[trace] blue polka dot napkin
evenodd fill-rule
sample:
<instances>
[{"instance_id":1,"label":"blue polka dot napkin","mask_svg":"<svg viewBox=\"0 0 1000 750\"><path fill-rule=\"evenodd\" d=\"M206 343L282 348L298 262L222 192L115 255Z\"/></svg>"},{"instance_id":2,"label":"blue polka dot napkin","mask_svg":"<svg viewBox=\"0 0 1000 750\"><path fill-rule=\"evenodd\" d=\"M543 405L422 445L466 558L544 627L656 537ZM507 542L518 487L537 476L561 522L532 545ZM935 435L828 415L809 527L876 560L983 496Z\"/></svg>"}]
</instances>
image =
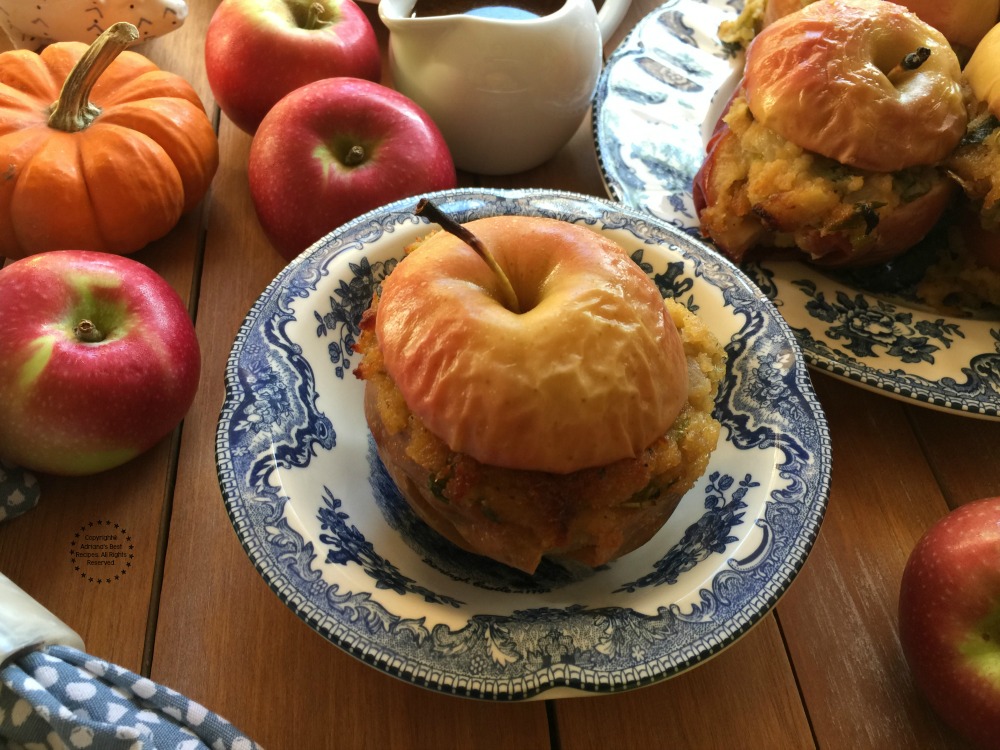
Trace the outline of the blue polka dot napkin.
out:
<instances>
[{"instance_id":1,"label":"blue polka dot napkin","mask_svg":"<svg viewBox=\"0 0 1000 750\"><path fill-rule=\"evenodd\" d=\"M172 690L122 668L67 646L55 645L21 655L0 671L0 746L12 750L71 750L77 748L96 750L261 750L259 745L240 733L233 725L204 707Z\"/></svg>"},{"instance_id":2,"label":"blue polka dot napkin","mask_svg":"<svg viewBox=\"0 0 1000 750\"><path fill-rule=\"evenodd\" d=\"M36 478L31 473L4 461L0 458L0 522L13 518L37 506L40 494L39 485Z\"/></svg>"}]
</instances>

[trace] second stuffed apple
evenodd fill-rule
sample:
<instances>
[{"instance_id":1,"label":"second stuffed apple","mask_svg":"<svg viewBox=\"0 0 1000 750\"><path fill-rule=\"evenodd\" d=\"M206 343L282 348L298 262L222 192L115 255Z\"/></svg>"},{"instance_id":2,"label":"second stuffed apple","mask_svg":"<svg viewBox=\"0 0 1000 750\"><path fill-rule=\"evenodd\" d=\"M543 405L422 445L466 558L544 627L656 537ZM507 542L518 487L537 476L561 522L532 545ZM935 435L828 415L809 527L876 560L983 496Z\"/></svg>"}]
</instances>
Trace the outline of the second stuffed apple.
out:
<instances>
[{"instance_id":1,"label":"second stuffed apple","mask_svg":"<svg viewBox=\"0 0 1000 750\"><path fill-rule=\"evenodd\" d=\"M381 54L370 20L353 0L223 0L213 15L206 32L205 49L206 72L213 93L222 111L241 129L252 134L270 109L285 95L306 84L329 77L350 77L379 81L381 74Z\"/></svg>"}]
</instances>

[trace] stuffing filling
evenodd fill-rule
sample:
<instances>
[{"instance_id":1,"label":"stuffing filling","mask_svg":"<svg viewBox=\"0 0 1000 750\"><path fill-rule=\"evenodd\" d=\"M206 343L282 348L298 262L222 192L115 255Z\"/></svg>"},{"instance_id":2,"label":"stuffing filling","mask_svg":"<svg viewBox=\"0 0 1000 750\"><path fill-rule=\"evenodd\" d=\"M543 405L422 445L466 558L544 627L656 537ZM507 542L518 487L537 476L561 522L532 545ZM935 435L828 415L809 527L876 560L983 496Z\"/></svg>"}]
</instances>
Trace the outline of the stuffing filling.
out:
<instances>
[{"instance_id":1,"label":"stuffing filling","mask_svg":"<svg viewBox=\"0 0 1000 750\"><path fill-rule=\"evenodd\" d=\"M717 390L724 373L725 356L721 346L702 321L677 302L667 301L668 312L679 330L688 360L689 391L687 403L668 432L636 457L563 475L488 466L451 450L409 410L398 388L386 371L374 331L376 302L364 317L357 348L364 356L355 374L366 381L365 413L382 461L414 512L446 538L463 548L532 573L543 556L571 559L594 568L642 545L663 525L683 495L704 472L719 437L720 425L712 416Z\"/></svg>"},{"instance_id":2,"label":"stuffing filling","mask_svg":"<svg viewBox=\"0 0 1000 750\"><path fill-rule=\"evenodd\" d=\"M720 139L709 160L714 160L706 188L714 197L699 214L702 232L738 263L753 248L797 248L819 262L829 255L839 261L862 261L889 238L883 237L882 226L888 218L947 182L945 172L933 166L919 166L888 174L855 169L797 146L755 121L744 97L735 97L724 120L730 131Z\"/></svg>"}]
</instances>

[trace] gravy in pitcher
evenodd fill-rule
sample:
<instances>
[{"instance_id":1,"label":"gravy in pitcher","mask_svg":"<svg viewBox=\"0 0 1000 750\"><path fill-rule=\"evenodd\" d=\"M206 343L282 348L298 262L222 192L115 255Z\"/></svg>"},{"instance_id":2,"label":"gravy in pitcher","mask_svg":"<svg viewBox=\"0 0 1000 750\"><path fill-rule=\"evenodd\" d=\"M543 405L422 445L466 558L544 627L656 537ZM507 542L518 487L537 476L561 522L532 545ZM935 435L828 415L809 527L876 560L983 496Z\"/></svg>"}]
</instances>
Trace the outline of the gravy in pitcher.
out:
<instances>
[{"instance_id":1,"label":"gravy in pitcher","mask_svg":"<svg viewBox=\"0 0 1000 750\"><path fill-rule=\"evenodd\" d=\"M417 0L412 16L416 18L449 15L474 15L505 20L528 20L548 15L560 9L564 4L564 0L489 0ZM599 10L603 0L594 0L596 8Z\"/></svg>"}]
</instances>

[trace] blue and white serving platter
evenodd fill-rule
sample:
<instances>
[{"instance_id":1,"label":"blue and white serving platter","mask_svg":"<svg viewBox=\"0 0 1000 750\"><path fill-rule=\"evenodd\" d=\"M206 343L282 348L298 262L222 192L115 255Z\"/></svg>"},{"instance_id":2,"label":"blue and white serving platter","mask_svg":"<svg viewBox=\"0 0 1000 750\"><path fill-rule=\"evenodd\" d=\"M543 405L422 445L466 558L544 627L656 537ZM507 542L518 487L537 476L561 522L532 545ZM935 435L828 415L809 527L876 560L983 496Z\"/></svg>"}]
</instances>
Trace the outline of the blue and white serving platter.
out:
<instances>
[{"instance_id":1,"label":"blue and white serving platter","mask_svg":"<svg viewBox=\"0 0 1000 750\"><path fill-rule=\"evenodd\" d=\"M363 412L363 385L353 374L359 320L378 285L404 255L404 246L427 233L427 220L413 216L416 199L394 203L344 225L291 262L263 293L240 328L227 367L225 400L217 431L217 465L224 501L241 544L268 585L304 621L336 645L370 665L410 682L454 695L504 701L617 692L654 683L699 664L739 638L772 607L801 568L815 540L826 507L830 474L829 431L796 341L775 308L737 268L665 222L610 201L560 192L451 190L428 196L459 222L496 214L542 215L582 223L619 241L667 295L680 300L708 323L728 352L728 367L716 405L723 432L708 469L658 535L639 550L586 575L547 561L533 577L459 550L422 524L409 510L377 458Z\"/></svg>"},{"instance_id":2,"label":"blue and white serving platter","mask_svg":"<svg viewBox=\"0 0 1000 750\"><path fill-rule=\"evenodd\" d=\"M694 236L699 232L691 192L692 180L704 158L706 139L742 73L742 56L733 54L721 44L717 32L721 21L737 16L743 0L670 0L641 20L609 58L598 84L593 113L593 130L600 167L609 195L618 202L646 211ZM992 419L1000 418L1000 321L950 316L925 308L912 299L883 293L855 277L836 276L797 261L768 261L746 265L744 270L777 307L794 332L809 365L869 389L945 411Z\"/></svg>"}]
</instances>

